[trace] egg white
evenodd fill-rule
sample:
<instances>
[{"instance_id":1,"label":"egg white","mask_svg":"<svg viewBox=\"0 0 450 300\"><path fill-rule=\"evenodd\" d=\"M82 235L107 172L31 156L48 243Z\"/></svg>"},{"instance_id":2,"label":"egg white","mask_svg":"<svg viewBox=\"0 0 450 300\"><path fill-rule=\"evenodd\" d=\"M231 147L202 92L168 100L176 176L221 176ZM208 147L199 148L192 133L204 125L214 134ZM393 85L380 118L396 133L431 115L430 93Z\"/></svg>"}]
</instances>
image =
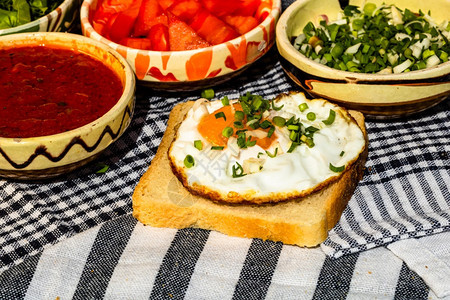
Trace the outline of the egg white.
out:
<instances>
[{"instance_id":1,"label":"egg white","mask_svg":"<svg viewBox=\"0 0 450 300\"><path fill-rule=\"evenodd\" d=\"M196 129L203 115L212 113L223 106L221 101L210 101L199 100L188 112L184 120L180 125L176 136L168 152L169 159L175 173L190 191L212 199L230 202L249 202L260 203L281 201L307 195L341 174L331 170L329 165L349 167L363 151L366 145L364 134L345 109L322 99L309 100L301 93L281 94L275 101L277 107L283 105L280 111L270 110L269 121L275 116L281 116L288 120L292 115L299 119L306 127L311 126L321 129L314 134L314 147L310 148L305 144L299 144L292 153L287 153L290 146L289 132L286 127L282 128L275 126L276 139L267 151L273 155L278 147L276 157L267 156L266 150L257 145L243 149L238 148L235 139L231 138L224 150L212 150L211 146ZM233 179L233 165L247 166L246 175ZM321 121L327 119L331 108L336 112L335 121L330 125L326 125ZM194 158L194 165L189 168L184 165L184 160L188 154ZM315 121L309 121L306 117L307 112L313 112L317 115ZM204 148L200 150L194 147L194 140L201 140ZM302 112L298 109L301 103L307 103L309 108Z\"/></svg>"}]
</instances>

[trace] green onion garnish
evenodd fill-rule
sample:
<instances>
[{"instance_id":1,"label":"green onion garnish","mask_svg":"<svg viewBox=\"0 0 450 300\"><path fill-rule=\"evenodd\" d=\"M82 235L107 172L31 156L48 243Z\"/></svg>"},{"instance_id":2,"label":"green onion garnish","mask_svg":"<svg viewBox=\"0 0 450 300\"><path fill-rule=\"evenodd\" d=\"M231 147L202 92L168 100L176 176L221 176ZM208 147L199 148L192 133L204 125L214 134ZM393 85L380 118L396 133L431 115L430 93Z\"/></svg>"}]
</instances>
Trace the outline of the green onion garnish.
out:
<instances>
[{"instance_id":1,"label":"green onion garnish","mask_svg":"<svg viewBox=\"0 0 450 300\"><path fill-rule=\"evenodd\" d=\"M335 118L335 111L331 109L330 110L329 115L327 119L322 121L323 123L327 125L330 125L334 122Z\"/></svg>"},{"instance_id":2,"label":"green onion garnish","mask_svg":"<svg viewBox=\"0 0 450 300\"><path fill-rule=\"evenodd\" d=\"M271 126L267 134L267 137L270 138L273 134L275 130L275 127L273 126Z\"/></svg>"},{"instance_id":3,"label":"green onion garnish","mask_svg":"<svg viewBox=\"0 0 450 300\"><path fill-rule=\"evenodd\" d=\"M205 98L209 100L212 100L210 99L214 98L215 93L213 89L206 89L201 92L201 97Z\"/></svg>"},{"instance_id":4,"label":"green onion garnish","mask_svg":"<svg viewBox=\"0 0 450 300\"><path fill-rule=\"evenodd\" d=\"M346 166L343 166L337 167L333 166L330 162L329 167L331 171L339 173L340 172L344 171L345 167Z\"/></svg>"},{"instance_id":5,"label":"green onion garnish","mask_svg":"<svg viewBox=\"0 0 450 300\"><path fill-rule=\"evenodd\" d=\"M346 153L344 151L341 151L340 155L341 157Z\"/></svg>"},{"instance_id":6,"label":"green onion garnish","mask_svg":"<svg viewBox=\"0 0 450 300\"><path fill-rule=\"evenodd\" d=\"M272 120L273 124L274 124L279 127L283 127L286 123L286 120L282 117L278 116L274 116Z\"/></svg>"},{"instance_id":7,"label":"green onion garnish","mask_svg":"<svg viewBox=\"0 0 450 300\"><path fill-rule=\"evenodd\" d=\"M290 131L290 133L289 137L291 141L296 141L296 139L298 135L299 134L295 131Z\"/></svg>"},{"instance_id":8,"label":"green onion garnish","mask_svg":"<svg viewBox=\"0 0 450 300\"><path fill-rule=\"evenodd\" d=\"M199 150L202 150L203 148L203 144L201 140L195 140L194 143L194 147Z\"/></svg>"},{"instance_id":9,"label":"green onion garnish","mask_svg":"<svg viewBox=\"0 0 450 300\"><path fill-rule=\"evenodd\" d=\"M105 164L101 163L100 163L97 165L100 169L96 171L97 174L101 174L106 173L109 168L109 166Z\"/></svg>"},{"instance_id":10,"label":"green onion garnish","mask_svg":"<svg viewBox=\"0 0 450 300\"><path fill-rule=\"evenodd\" d=\"M276 101L273 100L271 101L272 105L272 109L276 111L277 111L281 110L284 106L284 104L278 107L276 107L274 102Z\"/></svg>"},{"instance_id":11,"label":"green onion garnish","mask_svg":"<svg viewBox=\"0 0 450 300\"><path fill-rule=\"evenodd\" d=\"M269 157L273 158L277 156L278 148L279 147L277 147L274 152L274 154L272 154L268 151L267 150L265 151L266 153Z\"/></svg>"},{"instance_id":12,"label":"green onion garnish","mask_svg":"<svg viewBox=\"0 0 450 300\"><path fill-rule=\"evenodd\" d=\"M228 106L229 104L229 100L227 96L224 96L221 100L221 101L223 105L224 106Z\"/></svg>"},{"instance_id":13,"label":"green onion garnish","mask_svg":"<svg viewBox=\"0 0 450 300\"><path fill-rule=\"evenodd\" d=\"M244 127L244 126L241 121L235 121L233 124L235 128L236 128L240 129Z\"/></svg>"},{"instance_id":14,"label":"green onion garnish","mask_svg":"<svg viewBox=\"0 0 450 300\"><path fill-rule=\"evenodd\" d=\"M237 166L233 165L232 168L232 173L233 171L232 177L235 178L242 177L246 175L248 175L244 173L243 167L237 162L236 163Z\"/></svg>"},{"instance_id":15,"label":"green onion garnish","mask_svg":"<svg viewBox=\"0 0 450 300\"><path fill-rule=\"evenodd\" d=\"M298 145L298 143L294 142L292 142L289 149L288 149L287 153L292 153Z\"/></svg>"},{"instance_id":16,"label":"green onion garnish","mask_svg":"<svg viewBox=\"0 0 450 300\"><path fill-rule=\"evenodd\" d=\"M300 111L302 112L306 110L307 108L308 110L308 106L307 103L302 103L298 106Z\"/></svg>"},{"instance_id":17,"label":"green onion garnish","mask_svg":"<svg viewBox=\"0 0 450 300\"><path fill-rule=\"evenodd\" d=\"M222 131L222 135L227 138L231 137L233 135L234 131L232 127L227 127L229 126L225 127Z\"/></svg>"},{"instance_id":18,"label":"green onion garnish","mask_svg":"<svg viewBox=\"0 0 450 300\"><path fill-rule=\"evenodd\" d=\"M223 112L219 112L215 114L215 118L217 119L222 118L226 121L226 117L224 113Z\"/></svg>"},{"instance_id":19,"label":"green onion garnish","mask_svg":"<svg viewBox=\"0 0 450 300\"><path fill-rule=\"evenodd\" d=\"M223 150L224 148L224 146L213 146L212 145L211 150Z\"/></svg>"},{"instance_id":20,"label":"green onion garnish","mask_svg":"<svg viewBox=\"0 0 450 300\"><path fill-rule=\"evenodd\" d=\"M236 119L234 120L241 121L244 119L244 112L242 111L235 111L234 117Z\"/></svg>"},{"instance_id":21,"label":"green onion garnish","mask_svg":"<svg viewBox=\"0 0 450 300\"><path fill-rule=\"evenodd\" d=\"M261 123L260 122L260 126L262 129L266 129L269 128L272 124L269 122L271 121L265 120Z\"/></svg>"},{"instance_id":22,"label":"green onion garnish","mask_svg":"<svg viewBox=\"0 0 450 300\"><path fill-rule=\"evenodd\" d=\"M287 129L293 131L291 130L295 131L298 131L300 127L298 126L300 125L289 125L288 124Z\"/></svg>"},{"instance_id":23,"label":"green onion garnish","mask_svg":"<svg viewBox=\"0 0 450 300\"><path fill-rule=\"evenodd\" d=\"M186 155L185 159L184 160L184 164L187 168L191 168L195 163L194 158L190 155Z\"/></svg>"},{"instance_id":24,"label":"green onion garnish","mask_svg":"<svg viewBox=\"0 0 450 300\"><path fill-rule=\"evenodd\" d=\"M307 119L310 121L314 121L316 118L316 114L313 112L309 112L307 115Z\"/></svg>"}]
</instances>

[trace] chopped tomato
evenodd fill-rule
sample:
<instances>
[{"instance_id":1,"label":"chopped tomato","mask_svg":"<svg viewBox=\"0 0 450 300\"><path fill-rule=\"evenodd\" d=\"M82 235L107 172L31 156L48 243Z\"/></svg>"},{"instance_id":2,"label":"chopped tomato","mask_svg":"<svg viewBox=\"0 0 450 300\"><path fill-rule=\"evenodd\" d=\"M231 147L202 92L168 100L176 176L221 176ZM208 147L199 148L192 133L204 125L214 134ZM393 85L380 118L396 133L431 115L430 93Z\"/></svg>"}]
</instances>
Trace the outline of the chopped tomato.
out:
<instances>
[{"instance_id":1,"label":"chopped tomato","mask_svg":"<svg viewBox=\"0 0 450 300\"><path fill-rule=\"evenodd\" d=\"M171 51L189 50L196 49L211 46L209 43L199 36L198 36L196 32L184 22L177 18L176 16L169 14L169 42Z\"/></svg>"},{"instance_id":2,"label":"chopped tomato","mask_svg":"<svg viewBox=\"0 0 450 300\"><path fill-rule=\"evenodd\" d=\"M110 19L118 13L127 9L131 5L132 1L108 0L104 0L99 3L95 12L92 19L93 26L96 31L101 35L105 35L108 23Z\"/></svg>"},{"instance_id":3,"label":"chopped tomato","mask_svg":"<svg viewBox=\"0 0 450 300\"><path fill-rule=\"evenodd\" d=\"M201 0L202 3L205 8L210 12L219 17L226 15L233 14L236 9L238 8L240 0Z\"/></svg>"},{"instance_id":4,"label":"chopped tomato","mask_svg":"<svg viewBox=\"0 0 450 300\"><path fill-rule=\"evenodd\" d=\"M200 2L196 0L176 0L168 9L171 13L180 19L186 22L190 20L199 12L202 7Z\"/></svg>"},{"instance_id":5,"label":"chopped tomato","mask_svg":"<svg viewBox=\"0 0 450 300\"><path fill-rule=\"evenodd\" d=\"M163 24L155 24L150 30L148 36L151 42L151 46L152 50L159 51L168 51L170 50L169 43L169 32L167 27Z\"/></svg>"},{"instance_id":6,"label":"chopped tomato","mask_svg":"<svg viewBox=\"0 0 450 300\"><path fill-rule=\"evenodd\" d=\"M142 0L142 5L141 5L137 19L134 25L133 34L135 36L146 36L152 26L158 23L163 22L166 17L163 13L163 9L159 6L158 0Z\"/></svg>"},{"instance_id":7,"label":"chopped tomato","mask_svg":"<svg viewBox=\"0 0 450 300\"><path fill-rule=\"evenodd\" d=\"M207 41L211 44L216 45L235 38L239 36L239 35L235 30L205 9L201 9L198 14L194 17L192 21L189 25L196 31L198 35Z\"/></svg>"},{"instance_id":8,"label":"chopped tomato","mask_svg":"<svg viewBox=\"0 0 450 300\"><path fill-rule=\"evenodd\" d=\"M230 15L228 15L223 17L223 19L226 23L230 25L241 35L246 33L257 26L258 22L254 17L250 16Z\"/></svg>"},{"instance_id":9,"label":"chopped tomato","mask_svg":"<svg viewBox=\"0 0 450 300\"><path fill-rule=\"evenodd\" d=\"M256 12L255 16L258 21L261 22L270 14L272 6L272 0L261 0L261 2L256 11Z\"/></svg>"},{"instance_id":10,"label":"chopped tomato","mask_svg":"<svg viewBox=\"0 0 450 300\"><path fill-rule=\"evenodd\" d=\"M158 0L159 5L160 5L163 10L167 10L176 0Z\"/></svg>"},{"instance_id":11,"label":"chopped tomato","mask_svg":"<svg viewBox=\"0 0 450 300\"><path fill-rule=\"evenodd\" d=\"M127 47L144 50L151 50L151 43L150 39L146 38L131 38L131 37L123 39L118 43Z\"/></svg>"},{"instance_id":12,"label":"chopped tomato","mask_svg":"<svg viewBox=\"0 0 450 300\"><path fill-rule=\"evenodd\" d=\"M142 1L143 0L134 0L132 4L124 11L120 12L112 25L110 29L109 36L112 41L117 42L125 38L130 36L133 29L134 24L138 16Z\"/></svg>"},{"instance_id":13,"label":"chopped tomato","mask_svg":"<svg viewBox=\"0 0 450 300\"><path fill-rule=\"evenodd\" d=\"M260 4L261 0L240 0L237 8L234 12L235 15L250 16L254 16L256 10Z\"/></svg>"}]
</instances>

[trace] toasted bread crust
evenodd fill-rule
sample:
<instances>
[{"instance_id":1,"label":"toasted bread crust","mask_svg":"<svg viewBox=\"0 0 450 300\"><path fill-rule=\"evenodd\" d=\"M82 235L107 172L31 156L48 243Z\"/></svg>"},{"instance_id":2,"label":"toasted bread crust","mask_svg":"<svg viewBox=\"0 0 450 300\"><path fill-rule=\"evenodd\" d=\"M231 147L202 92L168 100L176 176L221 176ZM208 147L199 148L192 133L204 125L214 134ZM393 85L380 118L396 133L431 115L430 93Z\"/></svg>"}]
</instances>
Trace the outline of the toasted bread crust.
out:
<instances>
[{"instance_id":1,"label":"toasted bread crust","mask_svg":"<svg viewBox=\"0 0 450 300\"><path fill-rule=\"evenodd\" d=\"M170 115L167 128L158 150L147 171L142 177L136 187L132 197L133 203L133 216L138 219L141 223L157 227L183 228L194 227L218 231L228 235L241 237L267 239L294 245L312 247L318 245L326 239L329 230L335 226L352 195L363 174L363 169L367 155L367 141L365 149L356 162L351 165L336 181L305 197L275 204L271 203L257 205L253 204L230 204L212 201L191 193L182 185L172 171L168 157L167 152L176 133L176 128L181 122L192 103L182 103L175 106ZM363 114L354 111L350 111L351 116L355 119L362 130L367 140Z\"/></svg>"}]
</instances>

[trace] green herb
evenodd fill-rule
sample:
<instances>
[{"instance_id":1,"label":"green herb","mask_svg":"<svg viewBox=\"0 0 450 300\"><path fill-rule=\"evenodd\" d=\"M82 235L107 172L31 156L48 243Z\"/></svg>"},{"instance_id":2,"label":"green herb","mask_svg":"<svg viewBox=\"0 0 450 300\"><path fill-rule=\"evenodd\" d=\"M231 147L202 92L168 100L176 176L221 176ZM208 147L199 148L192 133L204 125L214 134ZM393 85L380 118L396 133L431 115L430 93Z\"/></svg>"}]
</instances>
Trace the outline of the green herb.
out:
<instances>
[{"instance_id":1,"label":"green herb","mask_svg":"<svg viewBox=\"0 0 450 300\"><path fill-rule=\"evenodd\" d=\"M322 121L324 124L329 125L330 125L334 122L335 118L335 111L331 109L330 109L328 118L327 119Z\"/></svg>"},{"instance_id":2,"label":"green herb","mask_svg":"<svg viewBox=\"0 0 450 300\"><path fill-rule=\"evenodd\" d=\"M212 145L211 150L223 150L224 148L224 146L213 146Z\"/></svg>"},{"instance_id":3,"label":"green herb","mask_svg":"<svg viewBox=\"0 0 450 300\"><path fill-rule=\"evenodd\" d=\"M222 135L227 138L231 137L233 135L234 131L232 127L227 127L229 126L225 127L222 131Z\"/></svg>"},{"instance_id":4,"label":"green herb","mask_svg":"<svg viewBox=\"0 0 450 300\"><path fill-rule=\"evenodd\" d=\"M450 45L448 38L450 29L447 20L439 24L431 19L430 14L421 11L413 12L407 9L402 10L393 5L384 4L378 7L373 3L366 3L362 9L352 5L345 6L342 18L331 22L321 21L316 27L311 21L304 27L302 32L293 42L294 47L305 56L317 62L342 71L373 73L398 73L418 70L434 66L447 61L450 53Z\"/></svg>"},{"instance_id":5,"label":"green herb","mask_svg":"<svg viewBox=\"0 0 450 300\"><path fill-rule=\"evenodd\" d=\"M193 167L195 163L194 158L190 155L186 155L185 159L184 160L184 165L188 168L189 168Z\"/></svg>"},{"instance_id":6,"label":"green herb","mask_svg":"<svg viewBox=\"0 0 450 300\"><path fill-rule=\"evenodd\" d=\"M236 161L236 165L233 165L232 168L232 177L235 178L244 177L242 176L248 175L244 173L244 170L242 166L237 162Z\"/></svg>"},{"instance_id":7,"label":"green herb","mask_svg":"<svg viewBox=\"0 0 450 300\"><path fill-rule=\"evenodd\" d=\"M340 155L341 157L346 153L344 151L341 151Z\"/></svg>"},{"instance_id":8,"label":"green herb","mask_svg":"<svg viewBox=\"0 0 450 300\"><path fill-rule=\"evenodd\" d=\"M219 112L215 114L215 118L217 119L222 118L226 121L226 117L224 113L223 112Z\"/></svg>"},{"instance_id":9,"label":"green herb","mask_svg":"<svg viewBox=\"0 0 450 300\"><path fill-rule=\"evenodd\" d=\"M244 120L244 118L245 116L243 111L235 111L235 112L234 116L235 120L240 121Z\"/></svg>"},{"instance_id":10,"label":"green herb","mask_svg":"<svg viewBox=\"0 0 450 300\"><path fill-rule=\"evenodd\" d=\"M302 103L298 106L300 111L302 112L306 110L307 108L308 110L308 106L307 103Z\"/></svg>"},{"instance_id":11,"label":"green herb","mask_svg":"<svg viewBox=\"0 0 450 300\"><path fill-rule=\"evenodd\" d=\"M272 154L268 151L267 150L265 151L268 156L272 158L276 157L277 156L278 148L279 147L275 148L275 150L273 154Z\"/></svg>"},{"instance_id":12,"label":"green herb","mask_svg":"<svg viewBox=\"0 0 450 300\"><path fill-rule=\"evenodd\" d=\"M105 164L101 163L100 163L96 166L100 168L95 172L98 174L102 174L107 172L109 168L109 166Z\"/></svg>"},{"instance_id":13,"label":"green herb","mask_svg":"<svg viewBox=\"0 0 450 300\"><path fill-rule=\"evenodd\" d=\"M214 99L215 93L213 89L206 89L201 92L201 97L205 98L209 100L211 100L213 97Z\"/></svg>"},{"instance_id":14,"label":"green herb","mask_svg":"<svg viewBox=\"0 0 450 300\"><path fill-rule=\"evenodd\" d=\"M223 105L224 106L228 106L229 104L229 100L227 96L226 96L222 98L221 101Z\"/></svg>"},{"instance_id":15,"label":"green herb","mask_svg":"<svg viewBox=\"0 0 450 300\"><path fill-rule=\"evenodd\" d=\"M330 170L337 173L344 171L345 167L345 166L336 167L330 163L329 166Z\"/></svg>"},{"instance_id":16,"label":"green herb","mask_svg":"<svg viewBox=\"0 0 450 300\"><path fill-rule=\"evenodd\" d=\"M307 119L310 121L314 121L316 118L316 114L313 112L309 112L307 115Z\"/></svg>"},{"instance_id":17,"label":"green herb","mask_svg":"<svg viewBox=\"0 0 450 300\"><path fill-rule=\"evenodd\" d=\"M283 127L286 123L286 120L282 117L278 116L274 116L272 120L273 124L274 124L279 127Z\"/></svg>"},{"instance_id":18,"label":"green herb","mask_svg":"<svg viewBox=\"0 0 450 300\"><path fill-rule=\"evenodd\" d=\"M203 148L203 144L201 140L195 140L194 143L194 147L199 150L202 150Z\"/></svg>"},{"instance_id":19,"label":"green herb","mask_svg":"<svg viewBox=\"0 0 450 300\"><path fill-rule=\"evenodd\" d=\"M0 29L5 29L14 27L25 24L40 18L48 14L55 9L64 1L62 0L3 0L0 3Z\"/></svg>"}]
</instances>

